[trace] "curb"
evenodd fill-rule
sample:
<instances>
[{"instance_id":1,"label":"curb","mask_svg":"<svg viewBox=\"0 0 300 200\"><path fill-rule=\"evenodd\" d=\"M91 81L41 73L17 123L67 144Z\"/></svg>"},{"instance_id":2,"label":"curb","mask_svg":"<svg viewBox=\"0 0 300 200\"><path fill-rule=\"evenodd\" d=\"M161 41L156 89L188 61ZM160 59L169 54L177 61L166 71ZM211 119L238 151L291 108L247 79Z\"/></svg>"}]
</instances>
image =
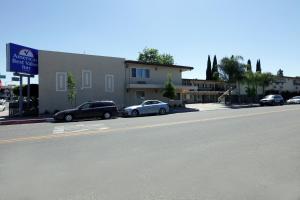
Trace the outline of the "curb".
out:
<instances>
[{"instance_id":1,"label":"curb","mask_svg":"<svg viewBox=\"0 0 300 200\"><path fill-rule=\"evenodd\" d=\"M52 121L52 118L44 118L40 119L26 119L14 120L10 120L0 121L0 125L10 125L25 124L37 123L48 122Z\"/></svg>"},{"instance_id":2,"label":"curb","mask_svg":"<svg viewBox=\"0 0 300 200\"><path fill-rule=\"evenodd\" d=\"M248 105L234 105L228 106L229 108L236 109L247 108L260 107L260 105L258 104L250 104Z\"/></svg>"}]
</instances>

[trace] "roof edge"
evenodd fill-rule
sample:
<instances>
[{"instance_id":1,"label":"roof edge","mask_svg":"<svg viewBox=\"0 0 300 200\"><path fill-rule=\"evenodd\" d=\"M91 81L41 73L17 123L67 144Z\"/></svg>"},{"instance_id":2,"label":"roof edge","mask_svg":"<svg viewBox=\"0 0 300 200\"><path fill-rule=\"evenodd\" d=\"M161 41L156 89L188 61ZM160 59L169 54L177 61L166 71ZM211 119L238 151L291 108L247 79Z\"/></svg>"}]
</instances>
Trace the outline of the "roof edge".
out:
<instances>
[{"instance_id":1,"label":"roof edge","mask_svg":"<svg viewBox=\"0 0 300 200\"><path fill-rule=\"evenodd\" d=\"M195 67L187 66L177 65L163 64L159 64L149 63L143 62L132 60L125 60L125 63L132 64L148 65L157 66L168 67L177 68L189 70L193 70L194 68Z\"/></svg>"}]
</instances>

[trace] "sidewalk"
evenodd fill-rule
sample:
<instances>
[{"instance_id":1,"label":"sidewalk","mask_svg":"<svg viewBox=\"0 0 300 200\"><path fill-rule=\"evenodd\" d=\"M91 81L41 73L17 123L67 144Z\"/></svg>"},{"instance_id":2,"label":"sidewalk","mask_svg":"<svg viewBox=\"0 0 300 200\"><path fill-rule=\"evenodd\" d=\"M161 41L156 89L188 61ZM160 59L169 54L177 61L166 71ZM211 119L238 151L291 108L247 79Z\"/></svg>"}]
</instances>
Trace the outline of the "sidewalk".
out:
<instances>
[{"instance_id":1,"label":"sidewalk","mask_svg":"<svg viewBox=\"0 0 300 200\"><path fill-rule=\"evenodd\" d=\"M52 121L52 118L50 116L46 116L28 117L19 117L9 118L6 114L6 116L1 115L0 118L0 125L11 125L22 124L37 123L48 122Z\"/></svg>"},{"instance_id":2,"label":"sidewalk","mask_svg":"<svg viewBox=\"0 0 300 200\"><path fill-rule=\"evenodd\" d=\"M258 104L237 104L227 105L219 103L198 103L196 104L186 104L186 108L195 109L196 109L200 111L209 111L213 110L230 109L235 109L248 108L261 106Z\"/></svg>"}]
</instances>

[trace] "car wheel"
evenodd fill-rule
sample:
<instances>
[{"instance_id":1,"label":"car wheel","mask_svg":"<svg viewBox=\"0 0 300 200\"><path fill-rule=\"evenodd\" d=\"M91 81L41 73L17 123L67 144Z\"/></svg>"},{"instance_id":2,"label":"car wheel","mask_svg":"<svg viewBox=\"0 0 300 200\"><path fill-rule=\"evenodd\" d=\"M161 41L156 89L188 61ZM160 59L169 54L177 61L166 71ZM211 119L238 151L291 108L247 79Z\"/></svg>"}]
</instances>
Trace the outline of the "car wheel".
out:
<instances>
[{"instance_id":1,"label":"car wheel","mask_svg":"<svg viewBox=\"0 0 300 200\"><path fill-rule=\"evenodd\" d=\"M131 113L131 115L135 117L139 115L139 111L137 110L133 110Z\"/></svg>"},{"instance_id":2,"label":"car wheel","mask_svg":"<svg viewBox=\"0 0 300 200\"><path fill-rule=\"evenodd\" d=\"M73 116L71 114L67 114L64 119L65 119L66 122L71 122L73 120Z\"/></svg>"},{"instance_id":3,"label":"car wheel","mask_svg":"<svg viewBox=\"0 0 300 200\"><path fill-rule=\"evenodd\" d=\"M160 108L159 113L161 115L167 114L166 113L166 109L162 108Z\"/></svg>"},{"instance_id":4,"label":"car wheel","mask_svg":"<svg viewBox=\"0 0 300 200\"><path fill-rule=\"evenodd\" d=\"M107 112L103 114L103 118L106 119L110 119L111 118L111 114L108 112Z\"/></svg>"}]
</instances>

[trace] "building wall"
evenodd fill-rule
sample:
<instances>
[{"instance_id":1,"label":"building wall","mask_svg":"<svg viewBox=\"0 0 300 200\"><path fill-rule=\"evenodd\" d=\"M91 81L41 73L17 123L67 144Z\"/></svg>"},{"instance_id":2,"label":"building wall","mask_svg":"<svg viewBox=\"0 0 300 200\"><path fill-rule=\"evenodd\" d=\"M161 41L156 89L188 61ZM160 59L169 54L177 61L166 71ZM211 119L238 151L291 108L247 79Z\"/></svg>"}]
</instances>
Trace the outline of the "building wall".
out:
<instances>
[{"instance_id":1,"label":"building wall","mask_svg":"<svg viewBox=\"0 0 300 200\"><path fill-rule=\"evenodd\" d=\"M148 84L160 84L164 85L168 77L168 74L170 74L174 85L182 85L181 72L182 74L181 69L177 68L168 67L164 67L152 65L131 64L130 64L126 64L129 66L126 69L126 83L128 84L133 83L131 84L138 83L138 81L144 81ZM143 79L131 77L131 69L134 68L140 68L149 69L150 71L150 78L145 78Z\"/></svg>"},{"instance_id":2,"label":"building wall","mask_svg":"<svg viewBox=\"0 0 300 200\"><path fill-rule=\"evenodd\" d=\"M192 79L183 79L182 81L184 85L196 86L197 89L185 92L182 96L184 101L187 103L207 103L218 102L218 97L222 95L227 89L227 85L225 82L217 81L206 80Z\"/></svg>"},{"instance_id":3,"label":"building wall","mask_svg":"<svg viewBox=\"0 0 300 200\"><path fill-rule=\"evenodd\" d=\"M277 77L274 82L269 85L266 89L267 90L275 90L282 91L299 92L300 90L300 78L286 77Z\"/></svg>"},{"instance_id":4,"label":"building wall","mask_svg":"<svg viewBox=\"0 0 300 200\"><path fill-rule=\"evenodd\" d=\"M124 107L125 91L125 64L124 66L125 59L109 57L97 56L78 54L44 51L39 51L39 109L40 113L44 113L46 110L52 112L55 110L60 110L75 107L69 103L67 97L67 91L56 91L56 72L71 72L76 80L76 88L77 92L76 105L80 104L87 101L98 100L114 100L119 107ZM87 70L91 71L92 83L90 88L82 88L82 70ZM114 83L113 92L107 92L105 89L105 75L109 74L113 75Z\"/></svg>"},{"instance_id":5,"label":"building wall","mask_svg":"<svg viewBox=\"0 0 300 200\"><path fill-rule=\"evenodd\" d=\"M275 77L274 81L273 82L268 85L270 86L265 87L265 91L271 90L274 91L278 91L279 93L284 91L295 92L300 92L300 78L298 77ZM247 95L246 91L247 85L245 84L241 84L241 95ZM263 88L260 86L258 86L257 90L257 94L259 95L263 95ZM237 90L236 88L235 93L238 94L238 89Z\"/></svg>"},{"instance_id":6,"label":"building wall","mask_svg":"<svg viewBox=\"0 0 300 200\"><path fill-rule=\"evenodd\" d=\"M145 95L145 100L150 99L155 99L163 101L168 101L168 99L164 97L163 96L163 90L165 83L166 82L168 78L168 74L170 74L174 85L181 86L182 84L181 73L181 69L169 67L164 67L152 65L133 64L129 63L131 64L127 64L126 71L126 85L131 84L138 84L142 86L143 86L144 83L145 88L141 88L139 89L135 88L131 88L126 90L126 106L131 105L137 104L141 103L141 99L137 98L136 91L144 91ZM148 78L136 78L131 76L131 69L134 68L138 68L149 69L150 73L150 77ZM147 84L152 84L160 86L162 88L153 89L147 88Z\"/></svg>"}]
</instances>

